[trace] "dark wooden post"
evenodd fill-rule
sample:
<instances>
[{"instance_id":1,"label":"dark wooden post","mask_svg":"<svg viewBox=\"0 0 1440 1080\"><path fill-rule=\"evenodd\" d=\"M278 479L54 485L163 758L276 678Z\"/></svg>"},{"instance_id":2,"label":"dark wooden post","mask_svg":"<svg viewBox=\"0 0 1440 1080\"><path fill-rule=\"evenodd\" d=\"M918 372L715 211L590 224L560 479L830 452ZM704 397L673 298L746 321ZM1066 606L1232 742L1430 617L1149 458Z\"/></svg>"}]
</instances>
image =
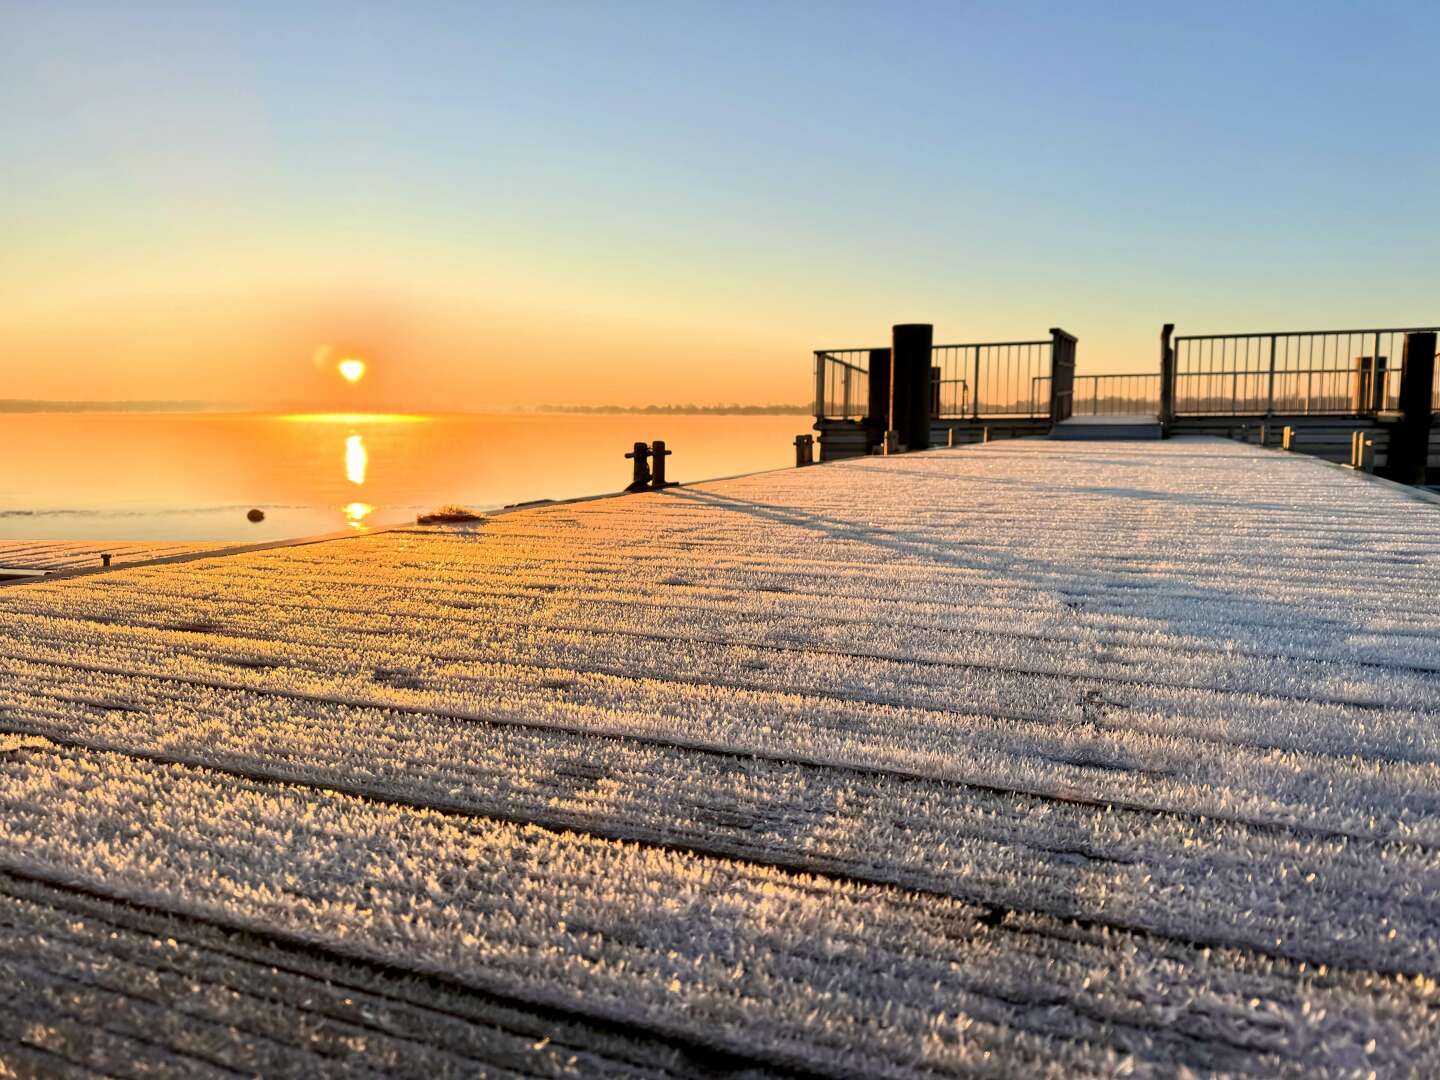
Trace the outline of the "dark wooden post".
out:
<instances>
[{"instance_id":1,"label":"dark wooden post","mask_svg":"<svg viewBox=\"0 0 1440 1080\"><path fill-rule=\"evenodd\" d=\"M1436 332L1408 333L1405 338L1399 399L1400 421L1391 428L1388 455L1388 474L1391 479L1408 484L1422 484L1426 482L1432 417L1436 359L1437 337Z\"/></svg>"},{"instance_id":2,"label":"dark wooden post","mask_svg":"<svg viewBox=\"0 0 1440 1080\"><path fill-rule=\"evenodd\" d=\"M111 566L112 556L110 553L101 553L102 566L107 568Z\"/></svg>"},{"instance_id":3,"label":"dark wooden post","mask_svg":"<svg viewBox=\"0 0 1440 1080\"><path fill-rule=\"evenodd\" d=\"M1051 359L1049 416L1052 426L1070 418L1073 414L1074 402L1074 384L1077 338L1060 328L1051 328Z\"/></svg>"},{"instance_id":4,"label":"dark wooden post","mask_svg":"<svg viewBox=\"0 0 1440 1080\"><path fill-rule=\"evenodd\" d=\"M648 464L650 452L649 446L643 442L635 442L633 446L633 451L624 455L628 459L634 459L632 483L626 487L625 491L632 492L648 490L651 479L651 474Z\"/></svg>"},{"instance_id":5,"label":"dark wooden post","mask_svg":"<svg viewBox=\"0 0 1440 1080\"><path fill-rule=\"evenodd\" d=\"M869 352L868 375L868 404L865 424L867 451L882 444L890 421L891 365L890 349L874 349Z\"/></svg>"},{"instance_id":6,"label":"dark wooden post","mask_svg":"<svg viewBox=\"0 0 1440 1080\"><path fill-rule=\"evenodd\" d=\"M1170 426L1173 422L1175 406L1175 355L1171 340L1175 324L1164 324L1161 331L1160 386L1160 418L1163 428L1164 434L1168 436Z\"/></svg>"},{"instance_id":7,"label":"dark wooden post","mask_svg":"<svg viewBox=\"0 0 1440 1080\"><path fill-rule=\"evenodd\" d=\"M899 324L892 327L890 417L890 428L897 432L898 441L911 451L928 449L930 445L931 396L930 392L933 328L932 324Z\"/></svg>"},{"instance_id":8,"label":"dark wooden post","mask_svg":"<svg viewBox=\"0 0 1440 1080\"><path fill-rule=\"evenodd\" d=\"M814 446L814 437L810 434L800 434L795 437L794 444L796 451L796 468L814 464L813 450Z\"/></svg>"},{"instance_id":9,"label":"dark wooden post","mask_svg":"<svg viewBox=\"0 0 1440 1080\"><path fill-rule=\"evenodd\" d=\"M1387 357L1376 355L1356 357L1353 380L1352 401L1352 409L1356 414L1377 412L1383 410L1385 398L1385 376L1387 365Z\"/></svg>"},{"instance_id":10,"label":"dark wooden post","mask_svg":"<svg viewBox=\"0 0 1440 1080\"><path fill-rule=\"evenodd\" d=\"M677 486L676 482L670 482L666 480L666 460L673 452L667 449L664 440L655 440L652 445L651 454L653 462L653 476L650 487L654 490L660 490L670 486Z\"/></svg>"}]
</instances>

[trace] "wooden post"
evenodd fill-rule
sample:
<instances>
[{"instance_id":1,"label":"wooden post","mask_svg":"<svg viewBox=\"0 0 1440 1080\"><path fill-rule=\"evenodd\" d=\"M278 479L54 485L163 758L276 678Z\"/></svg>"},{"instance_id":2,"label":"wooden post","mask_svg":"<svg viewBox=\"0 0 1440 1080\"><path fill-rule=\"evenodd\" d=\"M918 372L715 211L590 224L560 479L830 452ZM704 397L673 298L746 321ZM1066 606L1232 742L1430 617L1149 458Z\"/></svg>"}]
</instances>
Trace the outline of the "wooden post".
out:
<instances>
[{"instance_id":1,"label":"wooden post","mask_svg":"<svg viewBox=\"0 0 1440 1080\"><path fill-rule=\"evenodd\" d=\"M802 434L795 437L794 444L796 451L796 468L814 464L813 452L814 440L813 435L807 434Z\"/></svg>"},{"instance_id":2,"label":"wooden post","mask_svg":"<svg viewBox=\"0 0 1440 1080\"><path fill-rule=\"evenodd\" d=\"M1282 448L1286 451L1292 451L1294 448L1294 437L1295 429L1289 425L1285 425L1282 430Z\"/></svg>"},{"instance_id":3,"label":"wooden post","mask_svg":"<svg viewBox=\"0 0 1440 1080\"><path fill-rule=\"evenodd\" d=\"M651 479L651 474L648 464L650 450L647 444L643 442L635 442L633 446L633 451L624 455L628 459L634 459L632 483L624 490L628 492L636 492L648 489Z\"/></svg>"},{"instance_id":4,"label":"wooden post","mask_svg":"<svg viewBox=\"0 0 1440 1080\"><path fill-rule=\"evenodd\" d=\"M1175 385L1176 381L1175 356L1171 340L1175 324L1164 324L1161 331L1160 386L1160 419L1163 426L1164 434L1168 436L1170 426L1173 422L1175 413Z\"/></svg>"},{"instance_id":5,"label":"wooden post","mask_svg":"<svg viewBox=\"0 0 1440 1080\"><path fill-rule=\"evenodd\" d=\"M933 326L929 324L899 324L892 327L890 417L890 429L897 432L898 441L911 451L928 449L930 445L930 391Z\"/></svg>"},{"instance_id":6,"label":"wooden post","mask_svg":"<svg viewBox=\"0 0 1440 1080\"><path fill-rule=\"evenodd\" d=\"M947 445L952 448L956 446L956 429L952 426L948 428L948 440Z\"/></svg>"},{"instance_id":7,"label":"wooden post","mask_svg":"<svg viewBox=\"0 0 1440 1080\"><path fill-rule=\"evenodd\" d=\"M1077 338L1060 328L1051 327L1051 338L1050 399L1048 413L1052 426L1070 418L1074 412L1074 387Z\"/></svg>"},{"instance_id":8,"label":"wooden post","mask_svg":"<svg viewBox=\"0 0 1440 1080\"><path fill-rule=\"evenodd\" d=\"M1400 421L1391 428L1387 465L1390 478L1405 484L1422 484L1426 483L1432 418L1432 403L1435 379L1437 336L1435 332L1409 333L1405 337L1398 405L1401 413Z\"/></svg>"},{"instance_id":9,"label":"wooden post","mask_svg":"<svg viewBox=\"0 0 1440 1080\"><path fill-rule=\"evenodd\" d=\"M110 553L101 553L102 567L107 568L111 566L112 556Z\"/></svg>"},{"instance_id":10,"label":"wooden post","mask_svg":"<svg viewBox=\"0 0 1440 1080\"><path fill-rule=\"evenodd\" d=\"M1385 395L1385 374L1387 366L1387 358L1379 355L1356 357L1352 391L1352 408L1355 413L1360 414L1377 412L1383 410Z\"/></svg>"},{"instance_id":11,"label":"wooden post","mask_svg":"<svg viewBox=\"0 0 1440 1080\"><path fill-rule=\"evenodd\" d=\"M980 442L988 444L991 440L991 430L988 424L982 427L981 439Z\"/></svg>"},{"instance_id":12,"label":"wooden post","mask_svg":"<svg viewBox=\"0 0 1440 1080\"><path fill-rule=\"evenodd\" d=\"M868 403L865 423L867 452L883 443L885 433L889 426L890 419L891 366L890 349L872 349L869 354L868 375Z\"/></svg>"},{"instance_id":13,"label":"wooden post","mask_svg":"<svg viewBox=\"0 0 1440 1080\"><path fill-rule=\"evenodd\" d=\"M1362 431L1354 431L1352 435L1351 458L1350 464L1354 468L1368 473L1374 471L1374 440Z\"/></svg>"},{"instance_id":14,"label":"wooden post","mask_svg":"<svg viewBox=\"0 0 1440 1080\"><path fill-rule=\"evenodd\" d=\"M651 490L661 490L670 486L677 486L676 482L670 482L666 480L666 460L673 452L667 449L664 440L655 440L652 445L651 454L653 462L653 477L651 483Z\"/></svg>"}]
</instances>

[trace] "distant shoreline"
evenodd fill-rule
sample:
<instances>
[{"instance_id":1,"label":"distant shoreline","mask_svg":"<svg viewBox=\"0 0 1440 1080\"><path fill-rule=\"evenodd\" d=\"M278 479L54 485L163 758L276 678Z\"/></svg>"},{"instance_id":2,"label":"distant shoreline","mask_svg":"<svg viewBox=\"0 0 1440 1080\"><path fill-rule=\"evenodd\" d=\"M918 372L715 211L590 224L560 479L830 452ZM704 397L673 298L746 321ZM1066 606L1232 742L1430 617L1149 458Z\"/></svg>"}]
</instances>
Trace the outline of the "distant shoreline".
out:
<instances>
[{"instance_id":1,"label":"distant shoreline","mask_svg":"<svg viewBox=\"0 0 1440 1080\"><path fill-rule=\"evenodd\" d=\"M686 404L682 405L657 405L635 406L607 405L588 406L578 405L545 405L509 410L524 413L600 415L638 414L654 415L812 415L811 405L753 405L727 404L707 406Z\"/></svg>"},{"instance_id":2,"label":"distant shoreline","mask_svg":"<svg viewBox=\"0 0 1440 1080\"><path fill-rule=\"evenodd\" d=\"M194 401L58 401L26 399L0 399L0 414L173 413L256 414L289 414L309 412L335 412L335 406L320 405L256 406ZM811 405L748 405L731 403L712 405L680 404L626 406L622 405L572 405L550 404L464 411L443 410L448 415L756 415L812 415ZM365 412L411 412L415 410L377 409Z\"/></svg>"},{"instance_id":3,"label":"distant shoreline","mask_svg":"<svg viewBox=\"0 0 1440 1080\"><path fill-rule=\"evenodd\" d=\"M101 412L106 413L193 412L234 411L228 407L220 406L210 402L188 401L56 401L36 399L0 399L0 413L7 414L42 413L80 413Z\"/></svg>"}]
</instances>

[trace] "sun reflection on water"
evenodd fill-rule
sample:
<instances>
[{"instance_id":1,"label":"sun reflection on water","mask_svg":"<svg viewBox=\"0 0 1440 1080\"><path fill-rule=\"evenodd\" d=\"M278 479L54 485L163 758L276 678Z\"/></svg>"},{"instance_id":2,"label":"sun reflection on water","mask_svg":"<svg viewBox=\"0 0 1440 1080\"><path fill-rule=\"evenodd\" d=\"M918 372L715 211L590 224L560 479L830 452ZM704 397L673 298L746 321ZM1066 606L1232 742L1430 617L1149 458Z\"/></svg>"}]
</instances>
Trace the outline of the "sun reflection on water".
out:
<instances>
[{"instance_id":1,"label":"sun reflection on water","mask_svg":"<svg viewBox=\"0 0 1440 1080\"><path fill-rule=\"evenodd\" d=\"M362 531L366 529L365 519L376 509L373 505L363 502L356 501L348 504L342 508L347 523L350 527Z\"/></svg>"},{"instance_id":2,"label":"sun reflection on water","mask_svg":"<svg viewBox=\"0 0 1440 1080\"><path fill-rule=\"evenodd\" d=\"M365 484L369 456L361 435L353 433L346 437L345 452L345 471L347 480L357 486Z\"/></svg>"}]
</instances>

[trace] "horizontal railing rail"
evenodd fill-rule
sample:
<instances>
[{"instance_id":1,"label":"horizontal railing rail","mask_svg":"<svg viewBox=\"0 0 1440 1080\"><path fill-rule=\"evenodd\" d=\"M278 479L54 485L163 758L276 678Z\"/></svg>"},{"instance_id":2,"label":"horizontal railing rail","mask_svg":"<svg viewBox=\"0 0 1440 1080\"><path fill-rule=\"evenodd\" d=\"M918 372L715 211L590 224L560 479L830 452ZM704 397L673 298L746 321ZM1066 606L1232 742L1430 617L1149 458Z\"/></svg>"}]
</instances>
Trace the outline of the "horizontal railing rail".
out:
<instances>
[{"instance_id":1,"label":"horizontal railing rail","mask_svg":"<svg viewBox=\"0 0 1440 1080\"><path fill-rule=\"evenodd\" d=\"M1433 331L1435 327L1185 335L1174 337L1173 407L1175 415L1349 415L1381 412L1397 408L1405 334ZM1437 387L1433 408L1440 410L1440 391Z\"/></svg>"}]
</instances>

